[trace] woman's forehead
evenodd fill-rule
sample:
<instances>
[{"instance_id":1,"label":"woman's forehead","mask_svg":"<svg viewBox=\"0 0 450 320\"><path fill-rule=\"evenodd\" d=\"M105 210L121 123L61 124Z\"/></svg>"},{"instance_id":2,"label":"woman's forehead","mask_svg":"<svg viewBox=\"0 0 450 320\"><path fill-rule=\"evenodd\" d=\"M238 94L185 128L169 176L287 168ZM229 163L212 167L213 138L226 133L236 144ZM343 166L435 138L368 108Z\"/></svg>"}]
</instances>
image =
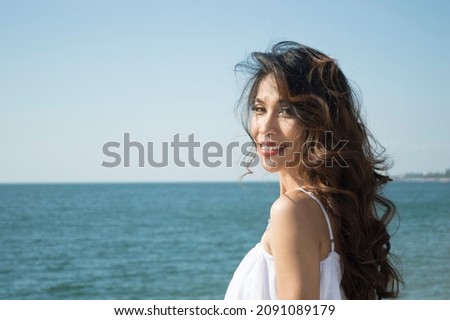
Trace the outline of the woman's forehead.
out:
<instances>
[{"instance_id":1,"label":"woman's forehead","mask_svg":"<svg viewBox=\"0 0 450 320\"><path fill-rule=\"evenodd\" d=\"M278 100L280 97L280 95L276 79L275 78L272 74L270 74L265 76L259 81L258 88L256 94L255 101L256 99L264 101L268 99L274 99Z\"/></svg>"}]
</instances>

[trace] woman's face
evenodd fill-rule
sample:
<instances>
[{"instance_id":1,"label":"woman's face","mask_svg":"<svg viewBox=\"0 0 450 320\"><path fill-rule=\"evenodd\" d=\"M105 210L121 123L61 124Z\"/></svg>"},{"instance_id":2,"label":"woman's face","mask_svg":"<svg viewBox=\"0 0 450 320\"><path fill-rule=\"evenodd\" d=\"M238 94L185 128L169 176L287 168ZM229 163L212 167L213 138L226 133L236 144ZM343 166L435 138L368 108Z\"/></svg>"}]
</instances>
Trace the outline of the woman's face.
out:
<instances>
[{"instance_id":1,"label":"woman's face","mask_svg":"<svg viewBox=\"0 0 450 320\"><path fill-rule=\"evenodd\" d=\"M264 168L270 172L277 172L298 166L300 157L300 146L301 130L299 120L290 115L290 109L288 104L280 98L278 88L275 79L273 75L267 75L260 81L252 109L252 113L250 127L251 134L257 146L257 150Z\"/></svg>"}]
</instances>

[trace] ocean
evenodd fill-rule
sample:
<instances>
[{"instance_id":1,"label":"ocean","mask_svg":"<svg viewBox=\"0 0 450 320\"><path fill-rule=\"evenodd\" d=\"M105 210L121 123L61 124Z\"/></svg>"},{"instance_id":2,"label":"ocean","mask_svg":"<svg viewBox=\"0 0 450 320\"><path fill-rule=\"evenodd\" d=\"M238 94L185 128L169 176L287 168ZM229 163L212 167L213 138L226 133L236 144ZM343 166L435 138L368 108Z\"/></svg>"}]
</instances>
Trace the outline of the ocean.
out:
<instances>
[{"instance_id":1,"label":"ocean","mask_svg":"<svg viewBox=\"0 0 450 320\"><path fill-rule=\"evenodd\" d=\"M20 184L0 185L0 299L163 299L168 300L191 299L223 299L227 286L236 267L243 257L259 240L265 229L271 203L278 197L278 183L137 183L133 184ZM394 182L384 192L397 204L399 216L391 222L391 230L396 231L392 238L392 250L401 261L405 285L401 291L400 299L450 299L450 183L426 182Z\"/></svg>"}]
</instances>

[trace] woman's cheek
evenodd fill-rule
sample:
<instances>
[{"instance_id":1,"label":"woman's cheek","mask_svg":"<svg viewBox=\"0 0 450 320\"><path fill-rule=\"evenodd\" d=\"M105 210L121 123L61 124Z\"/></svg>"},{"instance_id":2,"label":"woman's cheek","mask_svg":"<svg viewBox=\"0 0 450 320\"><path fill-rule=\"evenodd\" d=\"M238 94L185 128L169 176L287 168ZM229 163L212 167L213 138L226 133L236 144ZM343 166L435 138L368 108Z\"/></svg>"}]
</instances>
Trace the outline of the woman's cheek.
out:
<instances>
[{"instance_id":1,"label":"woman's cheek","mask_svg":"<svg viewBox=\"0 0 450 320\"><path fill-rule=\"evenodd\" d=\"M255 117L252 117L250 123L250 132L254 140L255 139L256 139L257 134L258 130L257 129L257 125Z\"/></svg>"}]
</instances>

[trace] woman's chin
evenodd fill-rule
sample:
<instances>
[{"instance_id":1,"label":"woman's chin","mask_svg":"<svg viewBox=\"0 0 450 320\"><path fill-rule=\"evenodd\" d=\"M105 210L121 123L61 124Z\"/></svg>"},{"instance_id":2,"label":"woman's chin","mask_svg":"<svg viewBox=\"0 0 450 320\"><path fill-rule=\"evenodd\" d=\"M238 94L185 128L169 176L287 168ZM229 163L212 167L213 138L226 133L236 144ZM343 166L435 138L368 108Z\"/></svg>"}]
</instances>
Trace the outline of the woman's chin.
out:
<instances>
[{"instance_id":1,"label":"woman's chin","mask_svg":"<svg viewBox=\"0 0 450 320\"><path fill-rule=\"evenodd\" d=\"M263 159L261 163L262 163L263 168L270 173L274 173L279 171L283 169L283 163L275 161L268 159Z\"/></svg>"}]
</instances>

